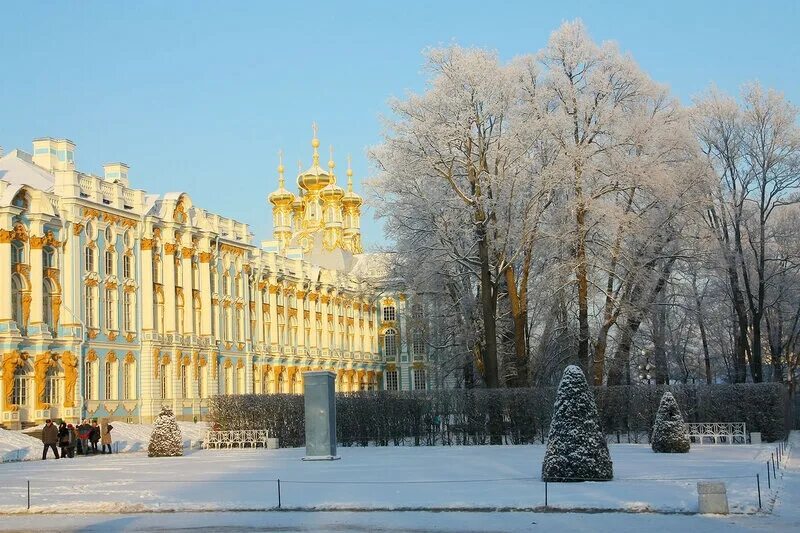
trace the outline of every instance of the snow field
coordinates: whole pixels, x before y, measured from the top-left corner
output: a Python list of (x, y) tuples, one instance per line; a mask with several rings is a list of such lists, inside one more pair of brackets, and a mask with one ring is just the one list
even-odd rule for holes
[[(57, 512), (61, 513), (270, 509), (277, 507), (277, 479), (281, 480), (281, 507), (313, 510), (336, 509), (534, 509), (544, 506), (544, 484), (539, 479), (545, 446), (523, 446), (356, 448), (339, 448), (340, 461), (303, 462), (304, 449), (254, 450), (192, 450), (184, 457), (150, 458), (138, 453), (95, 457), (87, 459), (5, 464), (0, 467), (0, 484), (6, 488), (0, 495), (0, 513), (26, 513), (26, 480), (31, 480), (31, 512)], [(776, 494), (767, 490), (763, 473), (773, 445), (696, 446), (687, 454), (654, 454), (648, 445), (610, 445), (614, 466), (613, 482), (548, 483), (548, 505), (553, 508), (677, 512), (695, 512), (697, 508), (696, 482), (716, 478), (726, 482), (732, 513), (751, 513), (759, 509), (755, 473), (762, 472), (762, 498), (765, 504)]]

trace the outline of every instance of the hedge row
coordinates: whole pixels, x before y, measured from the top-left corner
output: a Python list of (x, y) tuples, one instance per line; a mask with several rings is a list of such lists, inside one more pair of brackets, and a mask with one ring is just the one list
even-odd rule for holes
[[(526, 388), (522, 389), (467, 389), (405, 392), (374, 392), (340, 393), (336, 395), (337, 433), (339, 445), (455, 445), (486, 444), (490, 442), (489, 418), (502, 416), (502, 440), (508, 444), (544, 443), (549, 426), (555, 393), (555, 388)], [(618, 442), (648, 442), (661, 396), (669, 389), (678, 402), (687, 422), (746, 422), (748, 431), (761, 431), (763, 440), (774, 441), (785, 437), (788, 403), (786, 391), (781, 384), (738, 384), (734, 385), (638, 386), (599, 387), (593, 388), (605, 433)], [(279, 438), (282, 447), (304, 446), (304, 400), (300, 394), (216, 396), (211, 402), (208, 418), (222, 429), (243, 429), (266, 428)]]

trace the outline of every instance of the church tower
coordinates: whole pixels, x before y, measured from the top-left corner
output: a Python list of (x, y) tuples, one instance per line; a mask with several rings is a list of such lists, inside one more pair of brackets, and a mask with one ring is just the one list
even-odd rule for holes
[(343, 235), (343, 240), (344, 248), (355, 254), (363, 252), (361, 244), (360, 227), (360, 209), (363, 202), (362, 198), (353, 191), (353, 182), (352, 178), (353, 174), (350, 157), (348, 155), (348, 162), (347, 175), (348, 179), (347, 186), (347, 193), (342, 197), (343, 215), (344, 218), (343, 223), (344, 228)]
[(279, 180), (279, 184), (278, 189), (269, 194), (268, 200), (273, 206), (273, 238), (278, 241), (281, 249), (285, 249), (288, 245), (292, 236), (292, 205), (295, 198), (294, 194), (285, 188), (284, 171), (282, 160), (282, 153), (279, 151), (279, 164), (278, 168)]

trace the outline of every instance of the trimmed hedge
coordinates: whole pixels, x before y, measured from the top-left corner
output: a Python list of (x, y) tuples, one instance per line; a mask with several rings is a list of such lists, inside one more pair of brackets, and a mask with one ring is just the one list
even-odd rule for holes
[[(480, 445), (490, 443), (489, 419), (492, 414), (503, 414), (502, 439), (507, 444), (545, 443), (555, 398), (555, 388), (525, 388), (521, 389), (462, 389), (429, 391), (340, 393), (336, 395), (337, 423), (337, 439), (340, 446), (395, 445)], [(748, 431), (760, 431), (765, 442), (785, 438), (788, 403), (787, 392), (780, 383), (761, 384), (593, 387), (603, 432), (619, 442), (648, 442), (662, 395), (669, 390), (675, 397), (687, 422), (746, 422)], [(278, 438), (282, 447), (304, 446), (304, 403), (302, 395), (272, 394), (217, 396), (210, 401), (209, 419), (223, 430), (265, 428)]]

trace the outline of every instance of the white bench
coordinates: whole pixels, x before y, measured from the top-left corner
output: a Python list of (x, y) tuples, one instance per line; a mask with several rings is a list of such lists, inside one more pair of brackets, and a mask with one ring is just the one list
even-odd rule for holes
[(228, 431), (208, 430), (203, 445), (204, 448), (241, 448), (248, 447), (253, 448), (260, 447), (267, 448), (271, 438), (268, 430), (232, 430)]
[[(711, 444), (747, 444), (747, 439), (746, 426), (744, 422), (737, 422), (733, 423), (686, 423), (685, 428), (687, 436), (694, 442), (700, 444), (710, 443)], [(707, 438), (709, 442), (705, 442)]]

